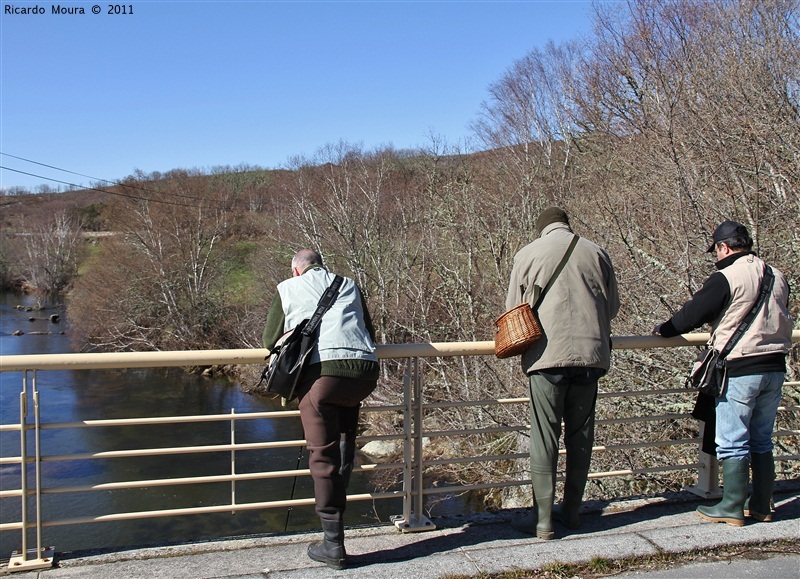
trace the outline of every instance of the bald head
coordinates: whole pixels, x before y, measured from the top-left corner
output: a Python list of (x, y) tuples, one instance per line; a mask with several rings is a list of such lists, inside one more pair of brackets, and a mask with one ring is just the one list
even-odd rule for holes
[(293, 257), (291, 265), (293, 272), (297, 271), (296, 275), (298, 275), (304, 271), (310, 266), (314, 265), (323, 266), (323, 261), (321, 255), (316, 251), (308, 249), (300, 249)]

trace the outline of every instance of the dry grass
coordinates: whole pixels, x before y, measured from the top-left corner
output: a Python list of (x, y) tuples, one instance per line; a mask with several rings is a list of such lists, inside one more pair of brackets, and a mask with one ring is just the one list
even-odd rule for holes
[(622, 573), (635, 571), (646, 572), (668, 569), (687, 564), (726, 561), (736, 558), (741, 559), (761, 560), (783, 554), (800, 554), (800, 546), (794, 541), (785, 539), (749, 545), (742, 545), (696, 550), (680, 553), (661, 553), (654, 555), (616, 559), (596, 557), (585, 563), (578, 564), (554, 562), (537, 569), (488, 574), (484, 573), (472, 576), (460, 575), (446, 575), (443, 579), (524, 579), (542, 578), (553, 579), (613, 577)]

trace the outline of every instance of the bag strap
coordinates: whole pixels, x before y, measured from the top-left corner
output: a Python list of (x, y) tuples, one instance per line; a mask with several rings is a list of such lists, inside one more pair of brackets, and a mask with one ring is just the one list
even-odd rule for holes
[(321, 321), (322, 317), (338, 298), (340, 288), (343, 282), (343, 276), (336, 275), (333, 281), (323, 294), (318, 302), (316, 310), (303, 329), (302, 334), (306, 336), (311, 336), (316, 330)]
[(750, 326), (772, 290), (774, 283), (774, 275), (771, 268), (765, 264), (764, 272), (760, 286), (759, 293), (756, 300), (720, 353), (719, 360), (725, 359), (732, 350), (736, 344)]
[(536, 302), (533, 307), (534, 311), (538, 310), (538, 308), (546, 294), (551, 289), (570, 257), (579, 239), (578, 235), (575, 234), (568, 248), (550, 279), (545, 287), (539, 295)]

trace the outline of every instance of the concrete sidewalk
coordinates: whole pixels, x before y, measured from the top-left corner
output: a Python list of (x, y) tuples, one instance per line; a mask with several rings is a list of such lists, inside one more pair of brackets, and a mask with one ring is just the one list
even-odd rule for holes
[[(337, 572), (307, 558), (307, 543), (320, 538), (321, 533), (273, 535), (95, 554), (81, 553), (57, 555), (54, 569), (8, 573), (10, 577), (23, 579), (102, 578), (126, 579), (154, 577), (176, 579), (222, 578), (307, 577), (397, 578), (414, 577), (435, 578), (447, 576), (536, 569), (553, 562), (580, 563), (599, 557), (614, 559), (663, 553), (678, 553), (717, 546), (749, 544), (778, 539), (800, 540), (800, 500), (798, 483), (792, 481), (775, 492), (776, 514), (773, 523), (750, 522), (740, 528), (704, 522), (693, 513), (700, 500), (687, 493), (676, 493), (649, 499), (586, 503), (580, 532), (556, 528), (558, 540), (543, 541), (514, 530), (508, 522), (524, 510), (509, 510), (433, 520), (438, 529), (421, 533), (400, 533), (391, 525), (346, 530), (349, 569)], [(800, 579), (800, 555), (776, 556), (772, 573), (759, 561), (738, 561), (761, 579), (781, 577), (789, 570), (788, 579)], [(652, 576), (732, 577), (730, 565), (686, 566), (686, 574)], [(0, 575), (8, 574), (4, 565)]]

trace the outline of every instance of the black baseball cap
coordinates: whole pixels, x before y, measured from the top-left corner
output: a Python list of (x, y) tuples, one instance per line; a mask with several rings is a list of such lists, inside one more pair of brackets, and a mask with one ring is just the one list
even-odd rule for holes
[(709, 253), (714, 251), (717, 243), (736, 237), (749, 238), (749, 233), (746, 227), (740, 223), (728, 220), (721, 223), (715, 230), (712, 237), (713, 242), (709, 247), (707, 251)]

